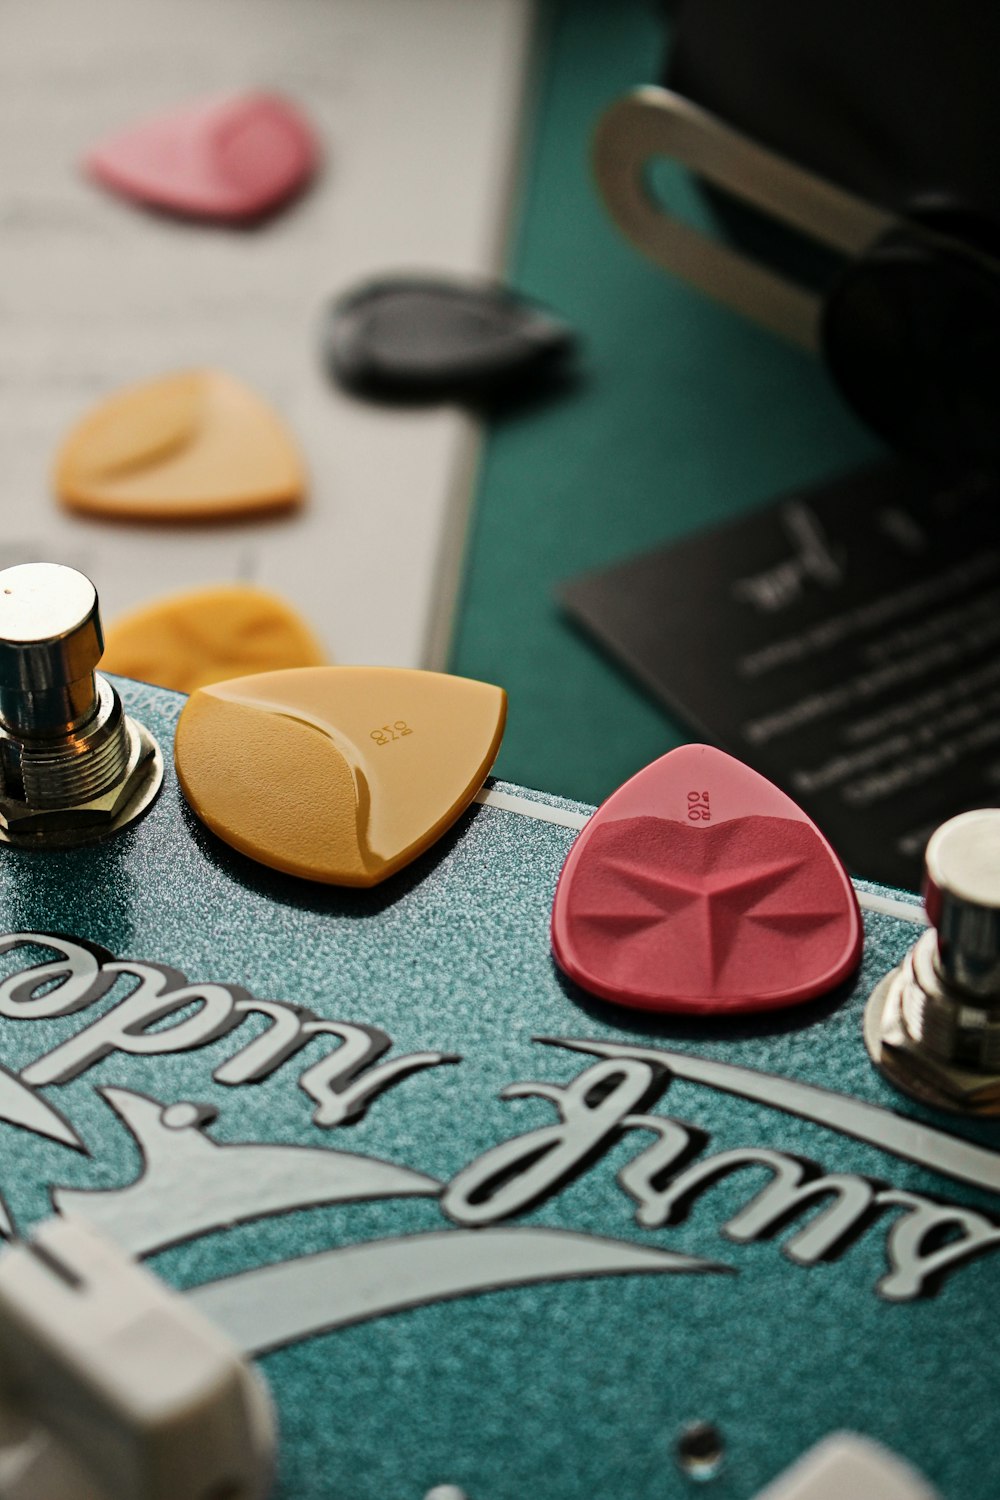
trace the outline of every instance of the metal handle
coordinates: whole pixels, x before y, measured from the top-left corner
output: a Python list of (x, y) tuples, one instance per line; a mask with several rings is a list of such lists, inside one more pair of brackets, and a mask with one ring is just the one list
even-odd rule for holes
[(653, 198), (647, 183), (647, 167), (657, 155), (673, 158), (729, 194), (818, 241), (852, 256), (865, 250), (899, 221), (892, 215), (827, 182), (755, 142), (671, 90), (645, 85), (614, 103), (599, 121), (593, 145), (592, 162), (599, 190), (614, 221), (642, 253), (708, 295), (811, 352), (819, 348), (820, 299), (812, 293), (672, 216)]

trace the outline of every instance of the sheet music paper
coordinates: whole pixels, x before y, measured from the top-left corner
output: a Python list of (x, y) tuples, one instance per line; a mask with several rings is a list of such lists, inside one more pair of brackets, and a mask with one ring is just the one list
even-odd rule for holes
[[(404, 268), (495, 276), (500, 270), (529, 43), (531, 0), (205, 0), (5, 0), (0, 66), (0, 566), (43, 557), (88, 571), (99, 587), (106, 619), (159, 593), (238, 578), (276, 589), (300, 607), (336, 660), (440, 667), (445, 658), (478, 442), (477, 424), (453, 408), (399, 413), (368, 406), (332, 388), (318, 350), (322, 308), (332, 296), (363, 278)], [(64, 433), (93, 405), (122, 386), (203, 365), (227, 369), (271, 401), (297, 435), (311, 476), (308, 506), (299, 516), (238, 524), (167, 527), (92, 521), (63, 512), (51, 495), (51, 462)], [(302, 200), (262, 227), (240, 230), (185, 223), (133, 207), (84, 180), (77, 163), (85, 148), (112, 131), (189, 98), (260, 86), (285, 93), (313, 119), (326, 149), (322, 176)]]

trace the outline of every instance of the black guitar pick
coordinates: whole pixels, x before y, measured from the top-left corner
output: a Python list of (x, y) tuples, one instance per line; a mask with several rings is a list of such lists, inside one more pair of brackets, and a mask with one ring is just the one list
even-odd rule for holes
[(539, 306), (495, 283), (408, 276), (372, 281), (338, 298), (329, 308), (324, 333), (325, 355), (330, 373), (343, 386), (360, 395), (427, 401), (450, 399), (475, 404), (508, 398), (566, 378), (568, 360), (577, 345), (572, 329)]

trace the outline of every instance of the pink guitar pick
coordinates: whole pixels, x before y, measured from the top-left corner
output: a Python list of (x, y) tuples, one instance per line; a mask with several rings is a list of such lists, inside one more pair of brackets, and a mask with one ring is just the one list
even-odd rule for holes
[(236, 222), (260, 217), (299, 191), (315, 171), (320, 155), (318, 140), (302, 115), (279, 96), (262, 93), (244, 93), (188, 103), (168, 113), (138, 123), (98, 144), (84, 159), (83, 168), (94, 179), (127, 198), (187, 216)]
[(779, 789), (735, 759), (709, 746), (690, 745), (674, 750), (635, 775), (596, 811), (569, 853), (559, 879), (552, 914), (552, 942), (555, 958), (567, 975), (590, 992), (626, 1006), (659, 1011), (719, 1014), (760, 1011), (792, 1005), (821, 995), (849, 976), (860, 961), (862, 922), (852, 884), (828, 842), (802, 810)]

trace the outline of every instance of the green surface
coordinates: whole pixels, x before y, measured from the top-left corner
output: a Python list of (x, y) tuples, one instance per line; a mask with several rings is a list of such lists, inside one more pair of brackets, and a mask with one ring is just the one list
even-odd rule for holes
[[(452, 667), (460, 673), (504, 684), (511, 697), (510, 721), (496, 774), (568, 796), (598, 802), (630, 774), (689, 735), (577, 632), (560, 611), (554, 592), (561, 580), (762, 504), (788, 488), (821, 480), (870, 457), (876, 446), (845, 411), (819, 364), (647, 264), (614, 230), (597, 200), (587, 161), (593, 125), (603, 109), (627, 88), (659, 78), (666, 40), (655, 7), (643, 0), (560, 0), (547, 8), (541, 35), (546, 50), (510, 279), (572, 321), (585, 341), (583, 382), (575, 394), (495, 425), (486, 448)], [(710, 223), (697, 189), (677, 172), (669, 174), (667, 195), (689, 220)]]

